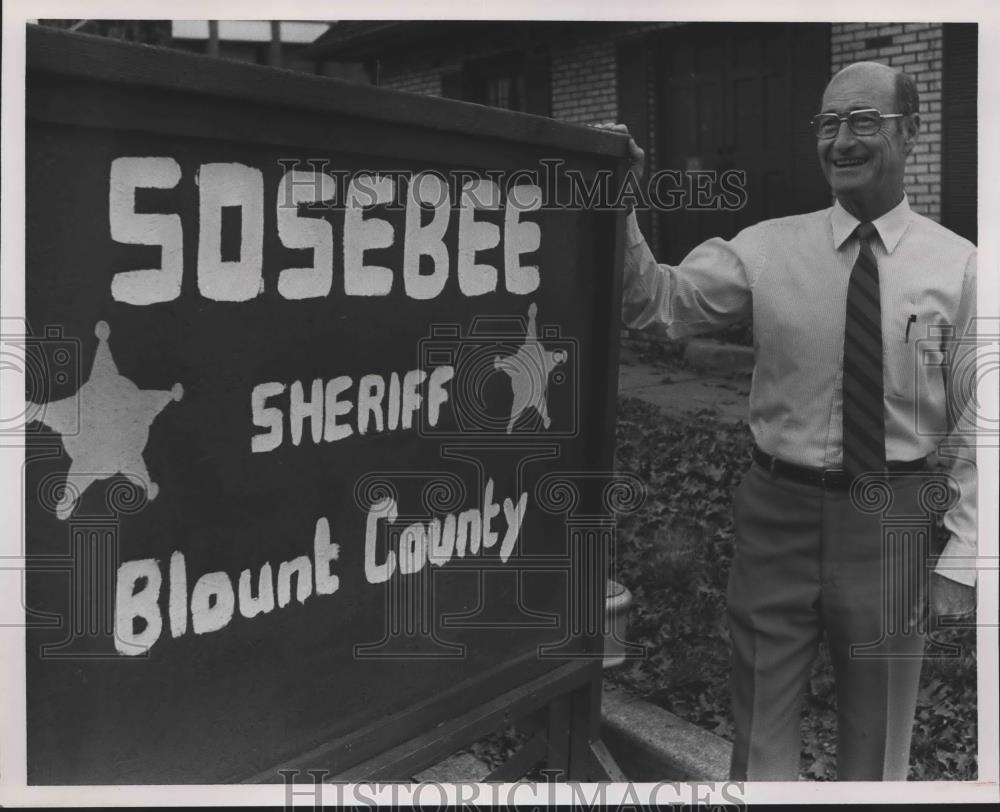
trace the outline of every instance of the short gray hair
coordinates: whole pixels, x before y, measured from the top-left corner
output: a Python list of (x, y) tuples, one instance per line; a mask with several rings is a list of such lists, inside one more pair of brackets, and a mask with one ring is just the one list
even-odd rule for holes
[(898, 113), (908, 114), (917, 113), (919, 109), (919, 93), (914, 79), (908, 74), (903, 71), (898, 70), (895, 75), (895, 99)]

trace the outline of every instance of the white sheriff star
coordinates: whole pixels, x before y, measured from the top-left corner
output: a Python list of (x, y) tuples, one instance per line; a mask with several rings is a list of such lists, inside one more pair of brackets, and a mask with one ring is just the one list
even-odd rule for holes
[[(153, 420), (171, 400), (178, 401), (183, 397), (183, 388), (179, 382), (169, 391), (141, 390), (131, 381), (119, 374), (108, 345), (110, 329), (106, 322), (100, 320), (94, 329), (99, 341), (90, 377), (74, 396), (40, 406), (29, 403), (27, 408), (40, 410), (38, 420), (61, 435), (64, 447), (71, 461), (64, 490), (56, 508), (56, 515), (64, 520), (72, 513), (78, 500), (93, 482), (120, 474), (141, 482), (150, 500), (156, 499), (159, 488), (151, 479), (142, 456)], [(79, 413), (79, 434), (68, 433), (75, 424)]]
[(542, 419), (543, 425), (547, 430), (551, 423), (547, 408), (547, 393), (550, 374), (555, 367), (567, 361), (567, 351), (560, 349), (550, 352), (538, 341), (536, 325), (537, 305), (532, 302), (529, 308), (525, 341), (515, 354), (506, 357), (496, 356), (494, 360), (495, 369), (504, 371), (510, 378), (513, 391), (513, 399), (509, 421), (506, 430), (508, 434), (512, 433), (514, 425), (522, 411), (528, 408), (534, 408)]

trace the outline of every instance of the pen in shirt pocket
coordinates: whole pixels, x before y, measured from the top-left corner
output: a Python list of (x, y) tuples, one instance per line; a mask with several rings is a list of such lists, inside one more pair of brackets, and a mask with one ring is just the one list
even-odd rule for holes
[(916, 314), (910, 314), (907, 320), (906, 326), (905, 330), (904, 343), (908, 343), (911, 326), (916, 323), (917, 319)]

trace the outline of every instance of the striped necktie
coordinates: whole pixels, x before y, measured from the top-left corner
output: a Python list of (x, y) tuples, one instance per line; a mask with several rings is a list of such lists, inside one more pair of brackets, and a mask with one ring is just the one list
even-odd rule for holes
[(880, 472), (886, 469), (881, 314), (878, 266), (868, 241), (877, 233), (872, 223), (860, 223), (853, 233), (860, 243), (860, 251), (851, 273), (847, 294), (843, 368), (843, 469), (852, 478), (866, 472)]

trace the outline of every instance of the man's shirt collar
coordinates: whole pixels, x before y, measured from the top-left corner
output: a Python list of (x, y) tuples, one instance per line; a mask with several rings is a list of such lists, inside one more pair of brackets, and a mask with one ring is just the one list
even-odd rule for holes
[[(905, 193), (900, 203), (895, 207), (877, 219), (873, 223), (887, 252), (891, 254), (899, 242), (909, 223), (910, 217), (910, 208)], [(831, 214), (831, 221), (834, 245), (838, 251), (850, 237), (859, 223), (857, 219), (843, 208), (839, 201), (835, 201)]]

